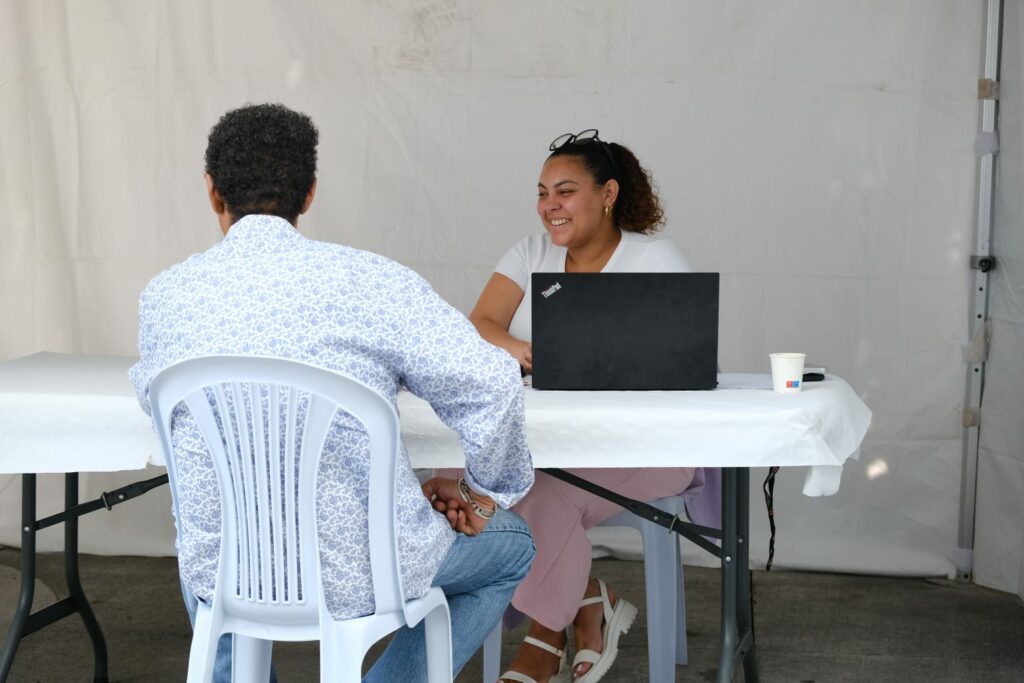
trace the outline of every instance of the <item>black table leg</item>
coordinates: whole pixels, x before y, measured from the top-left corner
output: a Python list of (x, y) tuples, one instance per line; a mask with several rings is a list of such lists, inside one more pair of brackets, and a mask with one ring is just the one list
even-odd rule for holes
[(737, 602), (737, 500), (738, 496), (737, 473), (735, 468), (722, 468), (722, 496), (721, 617), (720, 655), (718, 671), (718, 683), (730, 683), (733, 678), (736, 650), (738, 643)]
[[(78, 565), (78, 473), (67, 473), (65, 477), (65, 512), (39, 522), (36, 516), (36, 474), (22, 474), (22, 537), (21, 560), (21, 591), (18, 605), (6, 638), (0, 661), (0, 683), (7, 680), (17, 649), (22, 639), (43, 627), (76, 612), (80, 614), (93, 645), (94, 655), (94, 683), (108, 683), (106, 643), (101, 629), (82, 588)], [(36, 577), (36, 534), (41, 529), (60, 522), (65, 523), (65, 578), (70, 596), (33, 613), (34, 585)]]
[(744, 679), (747, 683), (755, 683), (758, 679), (754, 648), (750, 596), (749, 549), (749, 468), (722, 468), (722, 556), (721, 648), (718, 675), (719, 683), (732, 682), (738, 660), (743, 659)]
[(749, 568), (749, 468), (738, 468), (737, 473), (737, 578), (738, 583), (737, 602), (737, 624), (739, 640), (737, 656), (743, 659), (745, 683), (756, 683), (758, 678), (756, 665), (752, 617), (753, 607), (751, 599), (751, 576)]
[(22, 514), (21, 589), (19, 601), (8, 632), (0, 659), (0, 682), (6, 681), (21, 638), (25, 636), (34, 596), (35, 568), (36, 474), (22, 474)]
[[(94, 683), (106, 683), (108, 679), (106, 643), (102, 631), (82, 588), (79, 574), (78, 559), (78, 516), (65, 520), (65, 576), (69, 594), (83, 621), (92, 642), (94, 653)], [(78, 473), (67, 473), (65, 481), (65, 509), (73, 509), (78, 503)]]

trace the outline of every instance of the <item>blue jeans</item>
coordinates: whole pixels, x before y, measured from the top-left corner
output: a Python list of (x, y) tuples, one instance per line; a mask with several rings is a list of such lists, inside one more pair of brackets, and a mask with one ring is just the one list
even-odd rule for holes
[[(447, 598), (451, 617), (454, 671), (456, 675), (478, 649), (504, 613), (516, 588), (528, 572), (535, 553), (533, 541), (526, 523), (515, 513), (499, 509), (479, 536), (471, 537), (458, 534), (431, 585), (442, 588)], [(364, 683), (385, 683), (426, 681), (426, 658), (424, 628), (422, 622), (417, 627), (400, 629), (364, 679)], [(212, 683), (231, 683), (231, 635), (226, 633), (219, 639)], [(181, 588), (190, 619), (194, 626), (198, 600), (182, 582)], [(272, 666), (270, 682), (277, 683), (276, 671)]]
[[(477, 650), (502, 616), (516, 588), (528, 572), (535, 552), (531, 535), (525, 522), (515, 513), (499, 509), (480, 535), (472, 537), (459, 534), (434, 578), (433, 585), (442, 589), (447, 597), (451, 617), (454, 673), (458, 673)], [(402, 628), (397, 632), (389, 645), (363, 679), (363, 683), (413, 683), (426, 680), (426, 658), (424, 628), (422, 622), (414, 628)]]

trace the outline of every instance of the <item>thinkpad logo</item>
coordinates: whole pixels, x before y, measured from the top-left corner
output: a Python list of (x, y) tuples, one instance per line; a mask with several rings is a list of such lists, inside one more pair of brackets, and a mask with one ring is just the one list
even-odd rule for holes
[(542, 296), (545, 298), (551, 297), (550, 296), (561, 288), (560, 283), (556, 282), (541, 292)]

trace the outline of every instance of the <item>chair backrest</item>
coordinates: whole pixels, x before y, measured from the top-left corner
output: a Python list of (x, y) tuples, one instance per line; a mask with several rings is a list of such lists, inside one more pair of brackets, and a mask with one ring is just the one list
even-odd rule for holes
[(339, 408), (361, 423), (369, 437), (370, 455), (368, 518), (370, 522), (370, 559), (376, 613), (405, 610), (398, 560), (395, 509), (396, 466), (399, 452), (399, 423), (392, 404), (374, 389), (341, 374), (298, 361), (259, 357), (209, 356), (180, 362), (161, 371), (150, 384), (151, 410), (167, 464), (176, 519), (180, 519), (170, 425), (176, 407), (183, 402), (200, 428), (217, 473), (221, 510), (221, 543), (217, 598), (225, 612), (252, 621), (315, 625), (326, 611), (321, 587), (316, 512), (316, 481), (320, 458)]

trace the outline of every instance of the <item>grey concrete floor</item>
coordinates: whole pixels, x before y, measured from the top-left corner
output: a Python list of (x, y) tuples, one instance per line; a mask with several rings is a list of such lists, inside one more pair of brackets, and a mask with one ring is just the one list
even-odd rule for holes
[[(931, 580), (788, 572), (754, 572), (755, 623), (760, 680), (767, 682), (918, 681), (1024, 681), (1024, 607), (1018, 597), (974, 586)], [(176, 561), (172, 558), (82, 556), (82, 581), (108, 641), (110, 682), (184, 681), (191, 630), (178, 592)], [(74, 615), (28, 637), (19, 646), (9, 683), (92, 681), (92, 651), (80, 619)], [(677, 681), (712, 681), (717, 678), (719, 571), (687, 566), (686, 587), (690, 664), (677, 669)], [(620, 657), (604, 681), (647, 681), (643, 572), (641, 563), (610, 560), (595, 561), (595, 574), (606, 578), (625, 597), (642, 608), (635, 627), (622, 639)], [(318, 681), (317, 644), (275, 644), (275, 659), (282, 681)], [(5, 634), (19, 594), (19, 550), (0, 549), (0, 634)], [(41, 555), (35, 599), (36, 610), (64, 594), (61, 555)], [(481, 681), (481, 662), (478, 654), (457, 680)], [(505, 635), (504, 661), (509, 661), (522, 630)]]

